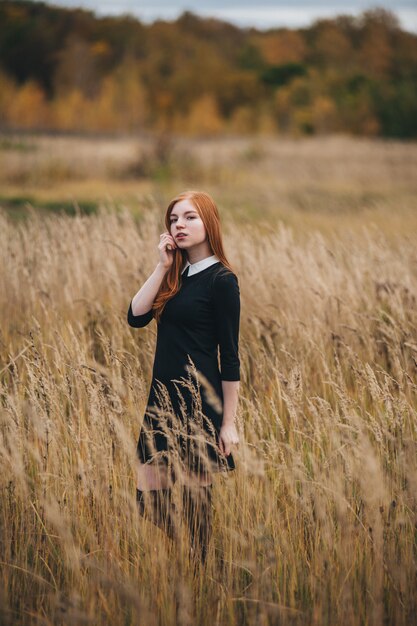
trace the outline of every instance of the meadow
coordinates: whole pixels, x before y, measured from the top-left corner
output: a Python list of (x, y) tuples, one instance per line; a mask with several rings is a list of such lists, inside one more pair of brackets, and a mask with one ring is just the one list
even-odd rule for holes
[[(417, 497), (417, 210), (416, 143), (343, 137), (211, 139), (50, 136), (9, 134), (0, 137), (0, 623), (7, 625), (263, 625), (409, 625), (417, 622)], [(174, 547), (160, 530), (137, 515), (135, 496), (135, 447), (150, 380), (156, 333), (154, 322), (140, 331), (126, 325), (128, 302), (154, 268), (165, 209), (171, 197), (186, 188), (205, 189), (217, 200), (222, 218), (226, 253), (238, 276), (241, 295), (241, 383), (237, 419), (241, 440), (233, 476), (217, 476), (214, 485), (214, 534), (206, 572), (192, 573), (185, 546)]]

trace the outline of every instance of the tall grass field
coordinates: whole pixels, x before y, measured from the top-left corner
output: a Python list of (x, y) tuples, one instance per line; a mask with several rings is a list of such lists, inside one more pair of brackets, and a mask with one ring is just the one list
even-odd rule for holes
[[(416, 143), (336, 138), (210, 140), (58, 137), (27, 135), (0, 136), (0, 624), (7, 626), (109, 625), (114, 626), (276, 626), (407, 626), (417, 623), (417, 198)], [(129, 327), (126, 318), (129, 302), (159, 261), (157, 247), (168, 200), (184, 189), (205, 189), (217, 200), (222, 219), (226, 254), (239, 279), (241, 298), (240, 343), (241, 377), (237, 422), (242, 443), (234, 453), (237, 469), (230, 475), (217, 475), (213, 484), (214, 531), (206, 569), (192, 570), (185, 542), (174, 545), (160, 529), (138, 515), (135, 499), (135, 451), (151, 375), (156, 335), (155, 321), (140, 330)]]

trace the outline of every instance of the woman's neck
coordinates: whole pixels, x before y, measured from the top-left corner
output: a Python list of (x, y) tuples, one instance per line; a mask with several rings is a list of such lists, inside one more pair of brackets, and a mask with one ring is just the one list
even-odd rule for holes
[(194, 248), (187, 251), (187, 260), (191, 265), (200, 261), (208, 257), (213, 256), (213, 252), (206, 244), (204, 247), (200, 247), (195, 249)]

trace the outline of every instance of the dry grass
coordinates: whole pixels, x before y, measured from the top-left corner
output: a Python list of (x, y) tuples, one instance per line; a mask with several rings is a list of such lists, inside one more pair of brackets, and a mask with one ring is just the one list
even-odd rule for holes
[[(409, 625), (417, 612), (416, 572), (417, 416), (416, 391), (417, 341), (417, 252), (411, 229), (416, 217), (404, 211), (388, 227), (365, 218), (344, 229), (350, 210), (329, 228), (329, 213), (318, 200), (315, 223), (304, 210), (293, 224), (268, 219), (277, 207), (272, 197), (265, 198), (263, 220), (235, 219), (226, 180), (222, 184), (227, 254), (239, 277), (242, 298), (241, 341), (242, 382), (238, 416), (242, 437), (235, 476), (218, 476), (214, 485), (215, 529), (207, 573), (193, 579), (183, 544), (176, 551), (160, 530), (136, 516), (134, 464), (136, 442), (150, 379), (155, 337), (154, 323), (139, 331), (129, 328), (126, 321), (128, 302), (154, 267), (163, 211), (160, 204), (172, 185), (138, 205), (139, 223), (128, 209), (101, 206), (96, 215), (42, 217), (33, 211), (25, 222), (14, 223), (4, 211), (0, 213), (1, 286), (0, 329), (0, 518), (1, 574), (0, 621), (6, 625), (51, 624), (202, 624), (290, 624)], [(304, 175), (314, 164), (307, 144), (299, 144), (300, 164), (305, 158)], [(263, 184), (254, 174), (245, 191), (254, 199)], [(380, 163), (388, 188), (395, 189), (396, 183)], [(358, 168), (357, 177), (370, 181), (375, 163), (369, 164), (369, 178)], [(324, 171), (315, 180), (330, 194)], [(403, 185), (410, 190), (414, 184), (403, 167)], [(334, 159), (326, 159), (333, 166), (333, 185), (338, 186)]]
[(6, 207), (12, 217), (23, 212), (27, 203), (59, 210), (60, 205), (85, 202), (126, 207), (136, 213), (147, 207), (147, 197), (162, 210), (179, 189), (202, 188), (213, 194), (225, 214), (231, 212), (237, 223), (261, 226), (266, 230), (282, 222), (294, 228), (296, 233), (310, 232), (312, 228), (328, 234), (349, 228), (361, 230), (363, 223), (374, 223), (385, 233), (406, 233), (417, 228), (416, 198), (417, 194), (417, 144), (373, 139), (357, 139), (341, 136), (322, 138), (302, 138), (298, 140), (259, 138), (196, 140), (180, 138), (166, 139), (97, 138), (28, 136), (0, 140), (0, 206)]

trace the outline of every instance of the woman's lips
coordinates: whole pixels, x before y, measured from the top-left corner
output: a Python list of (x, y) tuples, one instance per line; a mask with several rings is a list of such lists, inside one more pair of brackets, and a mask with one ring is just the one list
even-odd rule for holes
[(178, 234), (176, 237), (176, 239), (181, 239), (187, 236), (186, 234)]

